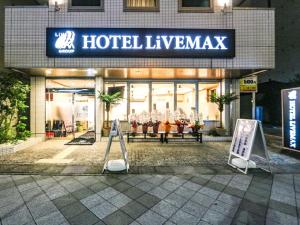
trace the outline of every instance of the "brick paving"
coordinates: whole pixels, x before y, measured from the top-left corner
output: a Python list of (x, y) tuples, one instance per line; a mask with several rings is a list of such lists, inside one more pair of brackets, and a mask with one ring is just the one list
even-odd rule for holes
[[(191, 143), (171, 143), (167, 144), (153, 143), (144, 143), (140, 142), (127, 144), (130, 168), (130, 173), (135, 174), (171, 174), (175, 175), (182, 174), (233, 174), (237, 172), (227, 165), (228, 153), (230, 146), (230, 142), (217, 142)], [(100, 174), (103, 167), (106, 144), (106, 139), (91, 146), (66, 146), (64, 140), (49, 140), (13, 154), (0, 155), (0, 174), (16, 174), (71, 175), (83, 175)], [(273, 173), (298, 173), (300, 170), (300, 155), (269, 146), (269, 150), (272, 169)], [(117, 141), (112, 144), (110, 159), (116, 159), (121, 157), (119, 144)], [(271, 143), (274, 143), (271, 139), (266, 139)]]
[(227, 175), (186, 175), (182, 176), (166, 175), (131, 175), (81, 176), (53, 176), (31, 175), (0, 175), (0, 211), (1, 225), (92, 225), (125, 225), (129, 224), (136, 225), (157, 225), (161, 224), (196, 225), (218, 224), (222, 225), (231, 224), (253, 224), (258, 225), (262, 224), (287, 225), (299, 224), (300, 202), (300, 175), (294, 174), (277, 174), (273, 176), (263, 173), (248, 175), (233, 174)]

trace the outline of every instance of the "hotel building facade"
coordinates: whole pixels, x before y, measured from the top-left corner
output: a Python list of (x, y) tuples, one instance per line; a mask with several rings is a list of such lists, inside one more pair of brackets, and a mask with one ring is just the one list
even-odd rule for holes
[(222, 115), (224, 128), (230, 133), (240, 115), (240, 103), (239, 99), (226, 106), (224, 112), (220, 116), (217, 106), (209, 101), (210, 95), (214, 93), (223, 94), (232, 92), (239, 95), (239, 79), (250, 74), (260, 74), (264, 71), (274, 69), (275, 65), (275, 11), (270, 8), (251, 8), (233, 7), (231, 0), (91, 0), (87, 1), (73, 0), (50, 0), (47, 6), (14, 6), (5, 8), (5, 67), (29, 74), (31, 82), (30, 109), (30, 128), (33, 135), (45, 137), (47, 130), (53, 129), (55, 121), (63, 121), (66, 128), (81, 132), (89, 130), (95, 131), (96, 140), (100, 140), (105, 114), (103, 103), (97, 98), (99, 92), (121, 91), (123, 98), (118, 104), (113, 106), (110, 115), (111, 119), (117, 118), (127, 122), (131, 114), (141, 115), (158, 110), (162, 115), (167, 109), (173, 112), (179, 112), (187, 117), (195, 111), (199, 112), (206, 126), (211, 127), (216, 126)]

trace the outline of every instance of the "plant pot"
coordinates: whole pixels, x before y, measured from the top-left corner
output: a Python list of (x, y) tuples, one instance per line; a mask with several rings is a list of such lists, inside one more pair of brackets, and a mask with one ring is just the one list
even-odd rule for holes
[(154, 124), (153, 127), (153, 133), (157, 134), (159, 129), (159, 124)]
[(171, 129), (171, 124), (169, 123), (167, 124), (165, 124), (165, 133), (169, 133)]
[(184, 125), (177, 125), (177, 132), (180, 134), (182, 134), (184, 130)]
[(110, 133), (111, 128), (109, 127), (103, 127), (102, 132), (102, 136), (104, 137), (108, 137)]
[(226, 136), (226, 129), (222, 128), (216, 128), (216, 131), (219, 136)]
[(200, 128), (201, 127), (192, 127), (192, 133), (198, 133), (198, 132)]
[(147, 134), (148, 130), (148, 124), (143, 124), (142, 126), (142, 130), (143, 134)]
[(132, 134), (136, 134), (137, 133), (137, 129), (139, 128), (135, 127), (132, 126), (131, 129)]

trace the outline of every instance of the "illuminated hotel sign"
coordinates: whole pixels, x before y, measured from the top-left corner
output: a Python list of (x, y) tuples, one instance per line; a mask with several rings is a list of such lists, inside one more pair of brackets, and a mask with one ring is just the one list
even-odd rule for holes
[(47, 28), (47, 57), (135, 57), (174, 58), (231, 58), (235, 57), (235, 31), (228, 29), (166, 29), (114, 28)]
[(297, 89), (290, 89), (282, 90), (282, 104), (283, 110), (282, 108), (283, 116), (283, 146), (286, 148), (293, 150), (300, 150), (300, 88), (295, 88)]

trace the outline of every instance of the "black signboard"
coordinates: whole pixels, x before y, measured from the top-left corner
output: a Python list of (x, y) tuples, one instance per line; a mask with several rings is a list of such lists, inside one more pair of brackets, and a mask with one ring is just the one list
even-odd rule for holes
[(300, 88), (296, 88), (292, 89), (288, 89), (282, 90), (282, 117), (283, 137), (283, 147), (291, 150), (295, 150), (300, 151)]
[(48, 57), (116, 57), (173, 58), (231, 58), (235, 57), (235, 30), (229, 29), (165, 29), (123, 28), (47, 28), (47, 51), (46, 53)]

